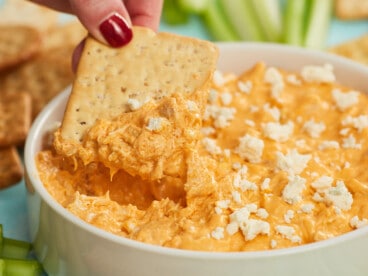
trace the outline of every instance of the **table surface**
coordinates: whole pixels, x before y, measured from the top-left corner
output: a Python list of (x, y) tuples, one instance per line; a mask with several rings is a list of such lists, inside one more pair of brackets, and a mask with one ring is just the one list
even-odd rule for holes
[[(26, 196), (26, 191), (24, 181), (21, 182), (10, 188), (0, 191), (0, 224), (3, 224), (4, 234), (5, 236), (24, 240), (29, 240)], [(331, 24), (328, 37), (327, 46), (332, 46), (337, 44), (360, 36), (368, 32), (368, 21), (361, 21), (345, 22), (334, 19)], [(210, 39), (209, 35), (201, 24), (200, 21), (192, 17), (188, 24), (179, 26), (169, 26), (163, 23), (161, 24), (160, 29), (162, 31), (169, 31), (184, 35), (205, 39)], [(0, 0), (0, 6), (2, 1)]]

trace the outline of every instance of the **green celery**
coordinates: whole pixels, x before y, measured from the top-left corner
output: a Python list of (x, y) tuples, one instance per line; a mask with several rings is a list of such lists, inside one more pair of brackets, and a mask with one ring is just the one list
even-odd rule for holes
[(185, 11), (181, 9), (181, 8), (178, 4), (178, 0), (165, 0), (163, 5), (162, 14), (162, 18), (164, 22), (170, 25), (176, 25), (183, 24), (187, 23), (189, 18), (189, 14)]
[(223, 9), (221, 5), (220, 0), (210, 0), (206, 10), (202, 13), (201, 17), (207, 29), (213, 38), (217, 41), (239, 41), (240, 37), (229, 23), (227, 18), (223, 12)]
[(282, 28), (282, 22), (281, 9), (279, 0), (251, 0), (255, 12), (256, 12), (260, 25), (267, 40), (270, 41), (278, 42), (281, 40)]
[(4, 237), (3, 232), (3, 227), (0, 223), (0, 258), (13, 258), (22, 259), (27, 257), (31, 249), (31, 244), (27, 242), (8, 238)]
[(0, 259), (0, 276), (6, 276), (5, 273), (5, 261), (4, 259)]
[(0, 225), (0, 257), (1, 255), (1, 254), (3, 246), (3, 238), (4, 240), (3, 231), (3, 227), (1, 223)]
[(42, 271), (42, 269), (41, 264), (34, 260), (29, 260), (9, 259), (3, 258), (1, 259), (0, 260), (0, 276), (37, 276), (41, 275)]
[(31, 244), (27, 242), (8, 238), (4, 237), (3, 232), (3, 228), (0, 223), (0, 276), (36, 276), (41, 275), (42, 271), (41, 265), (38, 261), (26, 259), (30, 252), (31, 248)]
[(178, 5), (182, 8), (181, 9), (189, 13), (198, 14), (200, 14), (206, 10), (209, 4), (212, 0), (176, 0), (178, 1)]
[(253, 7), (252, 3), (248, 0), (221, 0), (224, 11), (230, 22), (242, 40), (259, 41), (265, 41), (265, 34), (264, 34), (259, 21)]
[(302, 46), (304, 42), (305, 24), (307, 11), (308, 9), (308, 4), (310, 4), (310, 0), (287, 0), (285, 9), (284, 18), (284, 36), (283, 41), (288, 44)]
[(325, 45), (327, 35), (332, 15), (333, 0), (310, 0), (311, 4), (309, 13), (306, 27), (306, 31), (304, 41), (304, 46), (311, 48), (322, 49)]
[(0, 252), (0, 257), (5, 258), (10, 258), (23, 259), (28, 257), (29, 253), (31, 250), (31, 244), (27, 242), (8, 238), (3, 238), (3, 244), (1, 254)]

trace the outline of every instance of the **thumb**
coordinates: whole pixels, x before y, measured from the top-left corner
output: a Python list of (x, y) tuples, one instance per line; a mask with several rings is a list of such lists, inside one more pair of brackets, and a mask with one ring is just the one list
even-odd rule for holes
[(73, 12), (94, 37), (104, 43), (108, 44), (113, 47), (120, 47), (130, 42), (133, 36), (131, 26), (131, 20), (122, 0), (111, 0), (107, 1), (95, 0), (70, 0), (71, 8)]

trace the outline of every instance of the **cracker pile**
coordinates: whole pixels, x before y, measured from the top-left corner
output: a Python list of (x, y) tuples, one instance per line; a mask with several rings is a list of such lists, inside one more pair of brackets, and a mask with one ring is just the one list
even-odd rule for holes
[(356, 20), (367, 19), (368, 17), (368, 0), (336, 0), (335, 7), (335, 11), (336, 15), (339, 19), (346, 20)]
[(363, 64), (368, 65), (368, 33), (364, 35), (355, 39), (342, 43), (331, 48), (329, 51), (335, 54), (343, 56), (351, 59), (355, 61)]
[(74, 76), (71, 67), (71, 56), (76, 45), (86, 36), (87, 32), (77, 20), (70, 20), (62, 25), (59, 13), (24, 0), (5, 0), (0, 7), (0, 189), (8, 187), (19, 182), (23, 176), (23, 168), (18, 152), (22, 149), (32, 121), (46, 104), (55, 96), (72, 83)]

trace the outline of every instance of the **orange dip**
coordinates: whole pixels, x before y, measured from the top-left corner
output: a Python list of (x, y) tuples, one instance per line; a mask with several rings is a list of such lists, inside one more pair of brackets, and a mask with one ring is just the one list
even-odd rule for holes
[(209, 95), (202, 92), (187, 97), (179, 94), (154, 103), (147, 103), (137, 110), (122, 115), (111, 121), (99, 121), (84, 138), (83, 146), (72, 159), (58, 155), (53, 148), (38, 153), (37, 164), (41, 179), (49, 192), (60, 204), (85, 221), (114, 234), (144, 242), (174, 248), (210, 251), (248, 251), (290, 247), (331, 238), (368, 224), (368, 96), (337, 84), (332, 66), (306, 66), (298, 73), (288, 72), (259, 63), (239, 76), (215, 72)]

